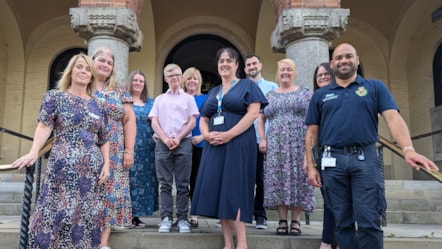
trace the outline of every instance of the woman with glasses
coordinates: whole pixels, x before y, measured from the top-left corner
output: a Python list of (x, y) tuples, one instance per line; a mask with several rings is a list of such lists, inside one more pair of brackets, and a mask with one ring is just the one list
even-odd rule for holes
[[(321, 244), (319, 249), (328, 249), (337, 248), (335, 238), (335, 223), (333, 213), (325, 199), (324, 198), (323, 217), (323, 230), (322, 235)], [(314, 89), (316, 90), (320, 88), (324, 87), (330, 84), (334, 80), (334, 76), (330, 68), (330, 64), (327, 62), (325, 62), (316, 67), (314, 74)], [(321, 192), (324, 197), (323, 188), (320, 188)]]

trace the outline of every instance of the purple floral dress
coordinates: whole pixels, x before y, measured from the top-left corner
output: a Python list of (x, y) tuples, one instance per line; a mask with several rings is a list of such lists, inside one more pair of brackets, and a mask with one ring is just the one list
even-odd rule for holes
[(105, 225), (117, 228), (132, 225), (132, 212), (129, 185), (129, 170), (123, 168), (124, 135), (122, 119), (124, 113), (123, 104), (128, 103), (133, 103), (130, 93), (122, 87), (118, 88), (118, 89), (106, 92), (104, 88), (100, 91), (95, 90), (94, 94), (105, 104), (108, 117), (108, 123), (110, 147), (110, 176), (105, 185), (105, 189), (106, 193), (105, 197), (106, 217), (106, 221)]
[(107, 141), (107, 121), (104, 107), (94, 98), (87, 100), (68, 93), (55, 90), (51, 90), (44, 95), (43, 102), (40, 110), (39, 121), (53, 129), (55, 140), (48, 161), (47, 168), (41, 189), (41, 193), (36, 203), (29, 234), (29, 248), (99, 248), (102, 228), (104, 223), (103, 186), (97, 183), (103, 162), (100, 146)]
[(313, 211), (316, 204), (314, 192), (314, 188), (308, 183), (307, 177), (302, 170), (304, 159), (304, 145), (306, 129), (304, 122), (312, 94), (309, 89), (300, 86), (296, 91), (285, 93), (278, 93), (274, 91), (269, 92), (266, 97), (269, 103), (264, 109), (264, 114), (267, 119), (269, 124), (266, 136), (267, 142), (267, 154), (264, 163), (264, 206), (269, 209), (276, 209), (278, 205), (291, 205), (300, 207), (307, 211)]

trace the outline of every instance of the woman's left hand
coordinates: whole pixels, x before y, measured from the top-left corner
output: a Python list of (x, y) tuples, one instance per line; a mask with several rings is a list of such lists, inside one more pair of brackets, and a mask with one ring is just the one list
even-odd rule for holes
[(101, 172), (99, 176), (99, 184), (101, 184), (105, 183), (108, 179), (110, 175), (109, 164), (110, 163), (104, 163), (103, 167), (102, 168)]
[(259, 146), (259, 150), (262, 154), (266, 154), (267, 152), (267, 147), (266, 140), (264, 139), (260, 139)]

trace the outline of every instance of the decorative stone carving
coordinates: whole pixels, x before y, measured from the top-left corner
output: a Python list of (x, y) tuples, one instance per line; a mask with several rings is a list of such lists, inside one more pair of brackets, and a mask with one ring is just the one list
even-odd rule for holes
[(72, 29), (81, 37), (88, 41), (92, 38), (98, 36), (111, 36), (122, 40), (128, 43), (129, 47), (129, 51), (139, 51), (142, 46), (143, 35), (138, 26), (136, 15), (131, 8), (71, 8), (70, 11)]
[(323, 38), (328, 41), (335, 39), (343, 32), (345, 32), (348, 21), (349, 10), (337, 8), (321, 9), (311, 8), (295, 9), (284, 9), (279, 18), (277, 26), (273, 32), (271, 38), (271, 44), (273, 51), (284, 53), (288, 44), (296, 40), (311, 37)]

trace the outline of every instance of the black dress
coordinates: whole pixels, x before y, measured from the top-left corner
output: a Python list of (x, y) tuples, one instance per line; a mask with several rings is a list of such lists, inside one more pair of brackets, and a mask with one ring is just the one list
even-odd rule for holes
[[(217, 146), (213, 146), (206, 142), (204, 147), (192, 202), (192, 215), (198, 215), (215, 218), (235, 220), (240, 209), (241, 215), (240, 220), (248, 223), (252, 222), (254, 206), (254, 193), (256, 169), (257, 150), (255, 129), (252, 123), (248, 129), (225, 144)], [(242, 79), (226, 93), (222, 100), (222, 114), (224, 117), (224, 124), (220, 125), (213, 125), (213, 119), (218, 116), (217, 109), (218, 102), (217, 97), (219, 93), (221, 85), (212, 89), (208, 94), (207, 99), (201, 110), (201, 116), (210, 118), (209, 127), (209, 131), (226, 131), (236, 125), (246, 113), (248, 105), (252, 103), (261, 103), (261, 109), (267, 104), (267, 100), (257, 85), (252, 81), (248, 79)]]

